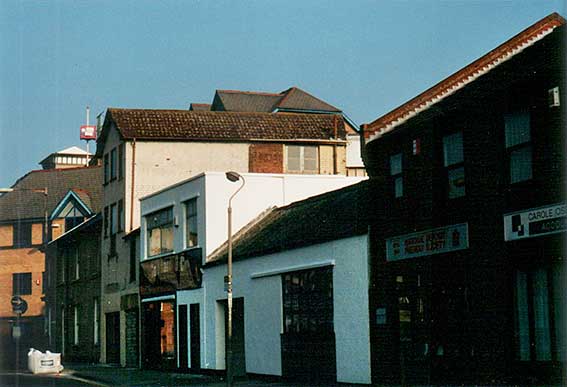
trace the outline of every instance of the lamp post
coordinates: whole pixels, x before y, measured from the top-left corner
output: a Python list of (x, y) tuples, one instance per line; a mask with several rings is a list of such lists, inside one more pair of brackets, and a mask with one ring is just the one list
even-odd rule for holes
[(242, 181), (242, 183), (238, 189), (230, 196), (228, 203), (228, 248), (227, 271), (226, 285), (227, 293), (228, 324), (227, 331), (227, 367), (226, 365), (227, 373), (227, 386), (231, 387), (233, 382), (232, 355), (232, 201), (235, 196), (245, 185), (245, 180), (243, 176), (234, 171), (226, 172), (226, 178), (232, 182)]

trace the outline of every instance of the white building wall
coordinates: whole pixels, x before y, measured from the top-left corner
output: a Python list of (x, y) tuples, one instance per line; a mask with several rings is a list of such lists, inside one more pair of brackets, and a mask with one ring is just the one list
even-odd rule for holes
[[(280, 338), (283, 327), (281, 273), (304, 269), (320, 265), (333, 265), (333, 280), (334, 324), (336, 343), (337, 380), (341, 382), (371, 384), (368, 297), (368, 239), (365, 235), (343, 239), (246, 260), (233, 262), (233, 297), (244, 297), (246, 372), (251, 373), (274, 375), (282, 375), (281, 343)], [(226, 265), (206, 269), (203, 281), (206, 289), (205, 304), (206, 313), (215, 317), (208, 319), (206, 354), (210, 360), (212, 354), (216, 354), (217, 363), (208, 363), (210, 369), (224, 369), (224, 340), (219, 340), (224, 334), (224, 326), (216, 324), (222, 320), (217, 301), (227, 299), (222, 280), (226, 274)]]

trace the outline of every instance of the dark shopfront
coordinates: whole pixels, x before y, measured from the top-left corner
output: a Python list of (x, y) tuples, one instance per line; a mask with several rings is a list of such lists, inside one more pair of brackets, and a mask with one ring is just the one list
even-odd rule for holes
[(517, 212), (504, 216), (506, 248), (509, 262), (513, 272), (512, 276), (514, 300), (513, 304), (514, 336), (512, 363), (512, 373), (526, 377), (557, 380), (565, 376), (561, 374), (566, 364), (567, 340), (566, 336), (567, 322), (565, 314), (567, 299), (567, 292), (565, 260), (565, 237), (567, 204), (556, 204)]

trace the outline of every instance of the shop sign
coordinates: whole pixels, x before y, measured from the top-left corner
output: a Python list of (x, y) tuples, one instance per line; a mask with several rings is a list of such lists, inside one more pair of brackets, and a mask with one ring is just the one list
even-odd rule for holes
[(556, 204), (548, 206), (531, 209), (504, 215), (504, 237), (505, 241), (511, 241), (521, 239), (534, 237), (562, 232), (567, 230), (567, 204)]
[(393, 261), (455, 251), (468, 248), (468, 223), (453, 225), (399, 236), (392, 238), (386, 239), (386, 253), (388, 261)]

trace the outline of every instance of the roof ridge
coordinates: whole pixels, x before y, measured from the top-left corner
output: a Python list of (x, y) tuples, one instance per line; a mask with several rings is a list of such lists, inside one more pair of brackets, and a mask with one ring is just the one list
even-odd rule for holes
[(282, 94), (280, 93), (267, 92), (255, 91), (251, 91), (233, 90), (221, 89), (217, 89), (216, 92), (228, 93), (235, 94), (244, 94), (257, 95), (274, 96), (278, 96)]
[(291, 209), (289, 208), (300, 207), (306, 205), (312, 204), (314, 202), (321, 201), (325, 199), (329, 196), (337, 195), (338, 194), (356, 190), (368, 180), (362, 180), (362, 181), (335, 189), (330, 191), (323, 192), (282, 206), (276, 208), (277, 211)]
[(293, 86), (285, 91), (286, 93), (284, 97), (280, 100), (276, 106), (276, 107), (280, 107), (284, 102), (292, 93), (297, 92), (301, 92), (314, 99), (321, 103), (326, 105), (334, 109), (338, 112), (342, 112), (342, 110), (321, 99), (306, 91), (298, 87), (294, 86)]
[[(273, 117), (277, 119), (284, 118), (290, 116), (298, 116), (318, 119), (322, 117), (329, 117), (332, 115), (319, 115), (300, 112), (291, 112), (286, 115), (269, 112), (234, 111), (193, 111), (185, 109), (156, 109), (134, 108), (107, 108), (110, 110), (127, 112), (125, 111), (166, 112), (181, 113), (191, 115), (230, 115), (239, 116), (241, 115)], [(74, 169), (72, 168), (62, 168), (65, 169)]]
[[(404, 121), (450, 94), (454, 92), (504, 61), (515, 55), (542, 38), (559, 26), (564, 25), (566, 21), (562, 16), (555, 12), (531, 25), (485, 54), (408, 101), (368, 124), (364, 124), (365, 136), (378, 135), (394, 128), (396, 122)], [(393, 127), (388, 128), (391, 124)]]

